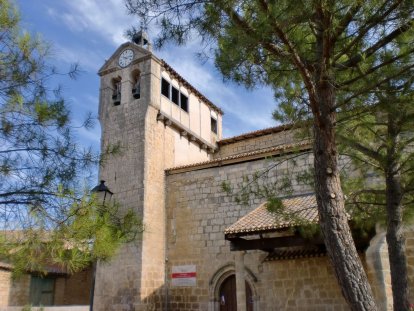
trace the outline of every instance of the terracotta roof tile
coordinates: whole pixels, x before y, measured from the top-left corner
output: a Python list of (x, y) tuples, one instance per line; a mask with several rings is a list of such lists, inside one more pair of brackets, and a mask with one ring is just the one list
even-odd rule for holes
[(307, 149), (311, 147), (310, 141), (302, 141), (302, 142), (290, 144), (286, 144), (273, 147), (256, 151), (249, 152), (235, 155), (202, 162), (170, 168), (166, 169), (167, 173), (176, 170), (190, 168), (194, 168), (206, 166), (216, 164), (225, 165), (226, 160), (227, 161), (239, 159), (242, 160), (249, 157), (258, 156), (258, 157), (263, 154), (275, 153), (275, 154), (287, 152), (292, 151), (296, 149), (301, 150)]
[(302, 221), (313, 223), (318, 223), (318, 214), (315, 194), (308, 194), (292, 197), (288, 197), (281, 200), (285, 210), (284, 214), (279, 214), (269, 211), (267, 207), (267, 203), (263, 203), (257, 208), (240, 219), (235, 223), (226, 229), (224, 233), (227, 235), (232, 234), (243, 233), (250, 234), (273, 230), (281, 229), (290, 227)]
[(225, 145), (233, 143), (250, 138), (253, 138), (265, 135), (282, 132), (282, 131), (289, 130), (293, 128), (293, 124), (285, 124), (273, 127), (258, 130), (241, 134), (239, 135), (227, 138), (217, 141), (218, 146), (219, 145)]
[[(29, 270), (26, 272), (31, 273), (46, 272), (52, 274), (69, 274), (68, 271), (68, 270), (61, 266), (56, 264), (52, 264), (44, 266), (43, 271), (37, 271)], [(2, 261), (0, 261), (0, 269), (11, 270), (13, 269), (13, 265), (9, 263)]]
[(0, 268), (8, 270), (11, 270), (13, 267), (11, 264), (4, 262), (0, 261)]

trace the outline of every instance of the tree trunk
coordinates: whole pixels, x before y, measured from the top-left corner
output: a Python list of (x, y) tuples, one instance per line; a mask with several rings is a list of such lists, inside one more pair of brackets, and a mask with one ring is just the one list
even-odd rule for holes
[(317, 80), (318, 107), (320, 108), (320, 116), (315, 116), (314, 131), (314, 157), (315, 179), (315, 188), (321, 227), (329, 257), (333, 265), (335, 273), (345, 298), (352, 310), (377, 310), (368, 280), (357, 252), (355, 246), (348, 223), (348, 218), (345, 211), (343, 194), (340, 182), (337, 151), (335, 139), (335, 124), (336, 120), (335, 105), (335, 96), (334, 89), (327, 76)]
[(405, 240), (403, 232), (403, 209), (401, 204), (402, 194), (401, 183), (398, 172), (398, 167), (395, 160), (396, 156), (395, 145), (396, 147), (399, 132), (396, 126), (392, 115), (389, 115), (388, 122), (388, 138), (392, 143), (388, 145), (387, 151), (386, 184), (386, 197), (387, 219), (387, 231), (386, 236), (387, 240), (391, 274), (391, 278), (393, 297), (393, 302), (394, 310), (398, 311), (403, 310), (409, 310), (408, 284), (407, 273), (407, 266), (405, 252)]

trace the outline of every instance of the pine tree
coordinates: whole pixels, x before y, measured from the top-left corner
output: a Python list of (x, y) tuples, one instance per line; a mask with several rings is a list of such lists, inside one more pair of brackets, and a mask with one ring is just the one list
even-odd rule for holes
[[(124, 217), (116, 214), (118, 207), (112, 204), (104, 207), (89, 196), (83, 181), (97, 166), (100, 160), (99, 155), (92, 152), (90, 148), (83, 148), (74, 138), (74, 129), (69, 108), (58, 87), (53, 85), (53, 80), (60, 74), (50, 63), (49, 53), (50, 47), (36, 35), (32, 35), (20, 28), (20, 19), (17, 8), (8, 0), (0, 0), (0, 211), (0, 255), (14, 265), (15, 271), (42, 270), (46, 264), (59, 263), (67, 266), (71, 270), (82, 268), (92, 260), (109, 257), (123, 240), (129, 240), (133, 232), (142, 228), (141, 226), (133, 227), (131, 223), (140, 224), (135, 216), (128, 211)], [(76, 65), (66, 74), (73, 78), (79, 73)], [(87, 117), (84, 126), (89, 127), (91, 119)]]
[(342, 146), (342, 152), (353, 158), (353, 164), (362, 176), (350, 180), (348, 190), (349, 202), (351, 213), (355, 214), (365, 224), (367, 220), (371, 222), (386, 222), (386, 234), (390, 264), (394, 306), (394, 310), (405, 310), (409, 306), (407, 261), (405, 251), (404, 222), (412, 220), (414, 185), (412, 174), (414, 169), (413, 136), (412, 130), (414, 126), (413, 89), (413, 74), (411, 70), (405, 73), (376, 89), (375, 92), (363, 98), (364, 104), (355, 106), (353, 110), (343, 115), (344, 122), (340, 122), (338, 135)]

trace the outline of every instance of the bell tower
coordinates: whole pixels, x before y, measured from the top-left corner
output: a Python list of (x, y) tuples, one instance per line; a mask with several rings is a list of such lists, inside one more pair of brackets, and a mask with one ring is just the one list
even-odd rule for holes
[(167, 272), (166, 227), (165, 196), (165, 169), (209, 160), (217, 147), (215, 141), (221, 138), (221, 110), (215, 106), (165, 62), (157, 58), (151, 51), (151, 44), (145, 32), (141, 31), (134, 36), (132, 41), (121, 45), (99, 70), (100, 84), (99, 118), (101, 126), (101, 149), (103, 153), (113, 146), (119, 146), (121, 151), (108, 157), (100, 168), (99, 176), (114, 193), (113, 198), (124, 208), (132, 209), (141, 217), (145, 227), (141, 239), (122, 247), (113, 259), (108, 263), (99, 262), (97, 266), (93, 307), (95, 311), (108, 310), (162, 310), (168, 282)]
[(160, 61), (151, 53), (148, 39), (144, 32), (140, 32), (140, 39), (136, 42), (128, 42), (120, 46), (99, 71), (100, 81), (100, 94), (99, 117), (102, 130), (101, 143), (101, 150), (104, 151), (116, 145), (120, 147), (120, 152), (110, 156), (100, 168), (100, 179), (104, 179), (113, 192), (115, 200), (123, 207), (133, 209), (144, 222), (145, 230), (142, 237), (136, 241), (122, 247), (116, 257), (108, 263), (98, 263), (95, 283), (94, 310), (146, 310), (149, 305), (161, 310), (160, 304), (165, 278), (164, 168), (169, 162), (164, 160), (164, 125), (156, 120), (160, 104)]

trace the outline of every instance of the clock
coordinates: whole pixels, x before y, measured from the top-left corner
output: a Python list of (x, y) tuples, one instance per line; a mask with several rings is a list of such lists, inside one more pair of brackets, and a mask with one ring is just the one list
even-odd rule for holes
[(134, 55), (134, 54), (133, 50), (129, 49), (126, 49), (120, 54), (118, 62), (119, 65), (124, 68), (125, 67), (126, 67), (132, 62)]

